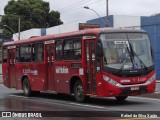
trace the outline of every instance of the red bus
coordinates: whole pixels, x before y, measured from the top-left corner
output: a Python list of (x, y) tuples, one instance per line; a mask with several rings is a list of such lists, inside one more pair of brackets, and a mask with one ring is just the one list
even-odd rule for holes
[(125, 100), (129, 96), (151, 93), (155, 92), (155, 80), (156, 80), (154, 63), (153, 58), (153, 54), (147, 33), (144, 30), (128, 29), (101, 28), (96, 29), (91, 29), (74, 32), (53, 35), (49, 35), (11, 42), (7, 42), (3, 44), (3, 61), (2, 65), (3, 69), (3, 82), (6, 87), (10, 88), (21, 89), (24, 91), (24, 95), (28, 96), (40, 93), (40, 91), (53, 91), (57, 93), (62, 93), (74, 95), (76, 100), (79, 102), (83, 102), (87, 96), (108, 97), (114, 97), (118, 100)]

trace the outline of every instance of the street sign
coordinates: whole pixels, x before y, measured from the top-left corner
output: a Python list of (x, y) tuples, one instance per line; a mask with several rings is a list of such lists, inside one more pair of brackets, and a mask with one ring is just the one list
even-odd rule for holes
[(3, 42), (7, 42), (14, 41), (13, 39), (3, 39)]
[(79, 23), (79, 30), (89, 29), (94, 28), (100, 28), (100, 25), (98, 24), (93, 24), (83, 23)]

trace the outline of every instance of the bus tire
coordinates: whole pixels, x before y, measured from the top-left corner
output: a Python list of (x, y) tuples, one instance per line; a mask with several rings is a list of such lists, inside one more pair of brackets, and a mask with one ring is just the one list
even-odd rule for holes
[(115, 97), (117, 101), (122, 101), (126, 100), (128, 96), (119, 96)]
[(32, 95), (35, 96), (39, 96), (40, 95), (40, 91), (32, 91)]
[(23, 84), (23, 92), (25, 96), (31, 96), (31, 88), (30, 83), (27, 77), (25, 79), (24, 77)]
[(80, 82), (79, 80), (75, 82), (74, 87), (74, 96), (76, 101), (79, 102), (84, 102), (86, 97), (84, 94), (84, 91), (83, 86), (81, 82), (81, 80)]

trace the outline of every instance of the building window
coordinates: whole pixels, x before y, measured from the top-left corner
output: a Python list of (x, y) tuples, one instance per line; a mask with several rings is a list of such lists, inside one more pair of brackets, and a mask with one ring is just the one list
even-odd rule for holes
[(31, 45), (22, 45), (24, 46), (20, 46), (20, 50), (19, 61), (22, 62), (31, 62)]
[(56, 60), (60, 61), (61, 59), (62, 61), (62, 41), (57, 41), (56, 44)]
[(66, 60), (80, 60), (81, 58), (81, 39), (75, 38), (71, 39), (64, 40), (64, 48), (63, 59)]
[(32, 61), (35, 62), (43, 62), (44, 58), (44, 48), (43, 43), (35, 43), (37, 44), (33, 44), (32, 47)]

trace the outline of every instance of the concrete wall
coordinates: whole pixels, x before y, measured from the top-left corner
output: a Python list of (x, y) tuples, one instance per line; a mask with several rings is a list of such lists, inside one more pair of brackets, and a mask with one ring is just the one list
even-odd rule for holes
[[(24, 31), (20, 33), (20, 39), (27, 39), (33, 36), (41, 36), (55, 34), (63, 33), (68, 32), (78, 31), (79, 29), (79, 23), (86, 23), (86, 21), (75, 21), (77, 22), (68, 23), (57, 26), (56, 26), (49, 28), (45, 29), (45, 28), (40, 29), (42, 28), (38, 29), (32, 29)], [(13, 33), (13, 38), (14, 40), (18, 40), (18, 33), (14, 34)]]
[(86, 21), (75, 21), (77, 22), (68, 23), (53, 27), (49, 28), (46, 29), (46, 34), (48, 35), (52, 34), (56, 34), (68, 32), (78, 31), (79, 29), (79, 23), (86, 23)]
[[(41, 29), (29, 29), (31, 30), (27, 30), (20, 33), (20, 39), (27, 39), (33, 36), (41, 36)], [(18, 40), (18, 33), (14, 34), (13, 33), (13, 38), (14, 40)]]

